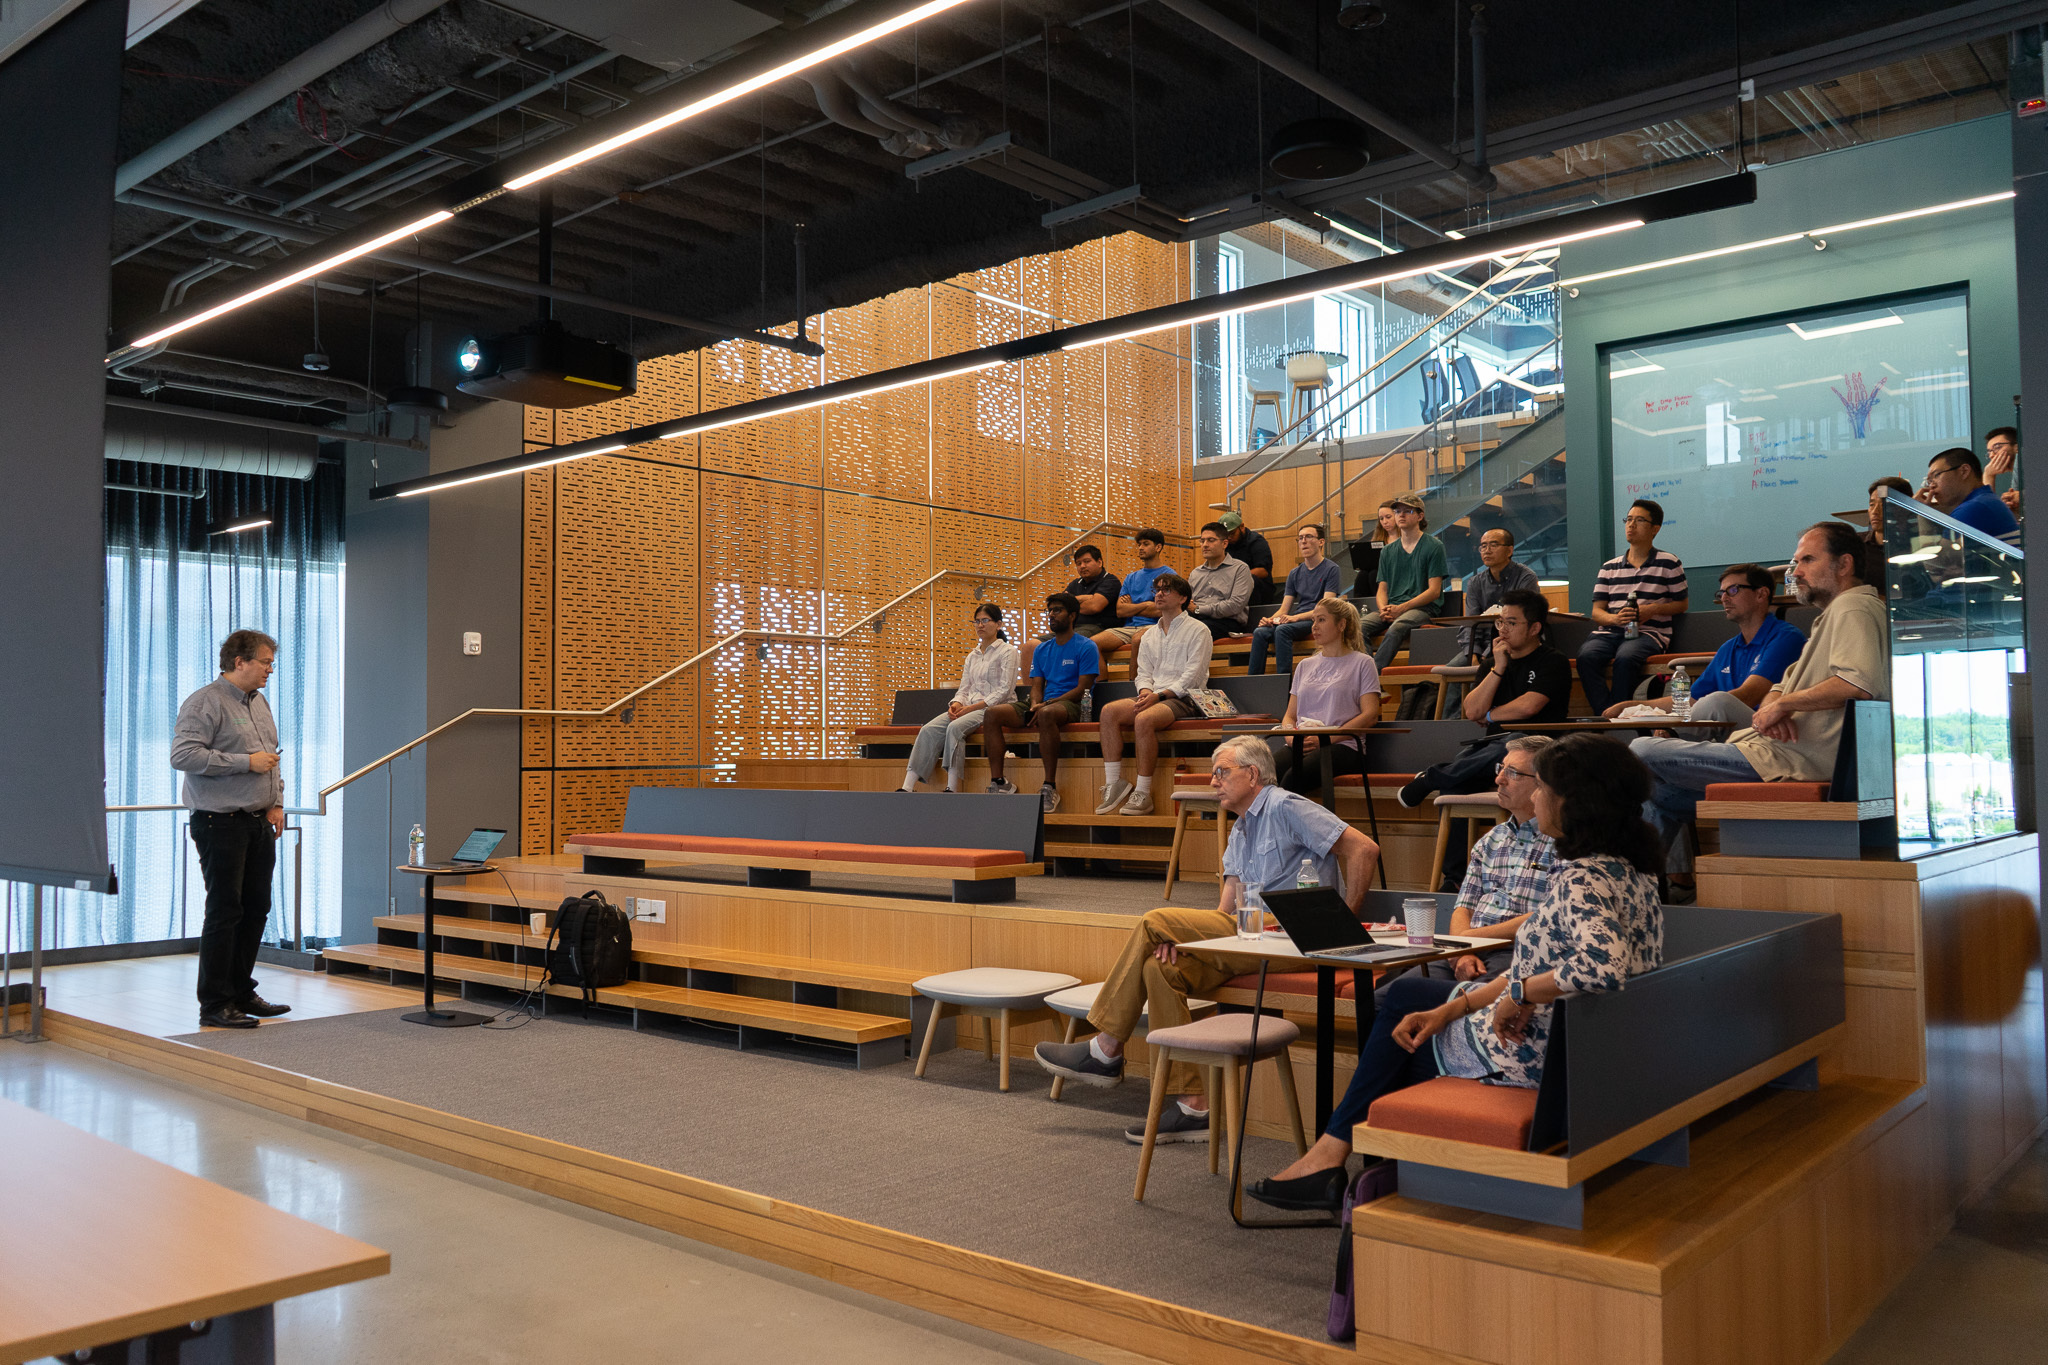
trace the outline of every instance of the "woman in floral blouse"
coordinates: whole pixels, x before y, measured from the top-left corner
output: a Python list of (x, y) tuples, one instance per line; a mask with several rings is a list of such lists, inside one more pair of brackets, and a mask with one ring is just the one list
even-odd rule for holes
[(1663, 926), (1655, 873), (1662, 862), (1657, 836), (1639, 815), (1651, 782), (1647, 771), (1622, 742), (1582, 732), (1536, 753), (1535, 813), (1539, 830), (1555, 839), (1556, 853), (1548, 895), (1517, 933), (1512, 968), (1495, 981), (1452, 983), (1411, 974), (1390, 986), (1351, 1083), (1324, 1133), (1308, 1153), (1276, 1176), (1253, 1184), (1247, 1193), (1279, 1208), (1335, 1210), (1341, 1201), (1353, 1128), (1382, 1094), (1442, 1075), (1477, 1078), (1532, 1089), (1540, 1082), (1554, 1002), (1567, 994), (1610, 990), (1661, 965)]

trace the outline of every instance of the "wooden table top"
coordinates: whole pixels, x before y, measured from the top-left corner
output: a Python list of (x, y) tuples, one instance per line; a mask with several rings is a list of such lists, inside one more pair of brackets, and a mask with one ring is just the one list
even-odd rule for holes
[(1691, 728), (1730, 729), (1743, 728), (1726, 721), (1691, 721), (1666, 717), (1662, 719), (1638, 719), (1614, 720), (1583, 718), (1553, 723), (1523, 722), (1500, 723), (1503, 731), (1555, 733), (1560, 732), (1591, 731), (1685, 729)]
[(13, 1102), (0, 1101), (0, 1206), (7, 1230), (0, 1238), (0, 1360), (22, 1360), (69, 1352), (269, 1304), (284, 1298), (389, 1273), (390, 1254), (121, 1147)]

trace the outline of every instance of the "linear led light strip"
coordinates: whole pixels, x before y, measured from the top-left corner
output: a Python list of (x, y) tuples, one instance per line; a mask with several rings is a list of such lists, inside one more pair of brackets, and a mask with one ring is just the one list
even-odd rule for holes
[(324, 256), (317, 261), (132, 342), (134, 348), (148, 346), (311, 278), (325, 273), (342, 264), (400, 241), (452, 217), (452, 213), (444, 210), (433, 213), (367, 242), (336, 254)]
[(802, 56), (579, 151), (505, 183), (505, 189), (513, 192), (723, 105), (961, 4), (968, 0), (930, 0), (926, 4)]
[(1818, 239), (1851, 231), (2009, 200), (2015, 198), (2015, 192), (2008, 190), (1986, 195), (1798, 232), (1774, 236), (1743, 243), (1560, 280), (1560, 287), (1568, 287), (1746, 252), (1808, 239)]

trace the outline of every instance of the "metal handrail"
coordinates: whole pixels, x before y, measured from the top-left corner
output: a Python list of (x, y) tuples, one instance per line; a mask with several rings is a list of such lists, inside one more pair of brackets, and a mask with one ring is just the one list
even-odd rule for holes
[(898, 605), (948, 578), (985, 583), (1023, 583), (1100, 532), (1143, 529), (1129, 524), (1102, 521), (1079, 534), (1019, 575), (948, 569), (935, 573), (834, 635), (749, 629), (733, 632), (605, 706), (597, 709), (562, 709), (473, 707), (320, 790), (320, 807), (304, 813), (325, 815), (328, 797), (468, 719), (483, 716), (566, 719), (600, 719), (623, 710), (639, 698), (734, 643), (750, 640), (824, 644), (842, 643)]
[[(1299, 450), (1306, 440), (1297, 440), (1283, 450), (1283, 439), (1297, 428), (1320, 417), (1325, 421), (1340, 420), (1373, 398), (1503, 303), (1527, 290), (1526, 285), (1499, 296), (1485, 295), (1490, 300), (1485, 308), (1366, 393), (1355, 398), (1332, 419), (1328, 414), (1336, 400), (1417, 340), (1429, 336), (1442, 321), (1464, 307), (1499, 278), (1499, 273), (1476, 284), (1468, 284), (1467, 293), (1424, 326), (1365, 368), (1319, 404), (1281, 430), (1264, 449), (1275, 453), (1233, 490), (1226, 484), (1225, 503), (1235, 501), (1241, 510), (1245, 490), (1278, 466), (1279, 462)], [(1532, 249), (1501, 269), (1501, 275), (1520, 267), (1534, 254)]]

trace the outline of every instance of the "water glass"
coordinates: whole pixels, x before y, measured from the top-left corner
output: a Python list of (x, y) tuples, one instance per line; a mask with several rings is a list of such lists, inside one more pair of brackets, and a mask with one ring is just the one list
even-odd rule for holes
[(1263, 936), (1266, 911), (1262, 896), (1257, 891), (1245, 891), (1242, 896), (1236, 911), (1237, 925), (1237, 936), (1241, 939), (1257, 939)]
[(1434, 930), (1437, 912), (1437, 903), (1433, 897), (1410, 897), (1403, 900), (1403, 908), (1408, 944), (1412, 946), (1433, 946), (1435, 937)]

